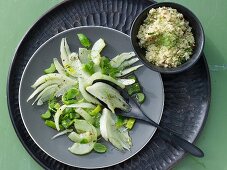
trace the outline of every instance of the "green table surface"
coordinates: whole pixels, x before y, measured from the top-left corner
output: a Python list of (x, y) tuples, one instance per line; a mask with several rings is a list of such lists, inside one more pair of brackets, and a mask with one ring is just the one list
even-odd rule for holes
[[(226, 127), (227, 115), (226, 111), (227, 91), (227, 41), (226, 43), (227, 35), (227, 0), (175, 0), (173, 1), (183, 4), (192, 10), (198, 17), (201, 21), (205, 30), (206, 38), (205, 53), (210, 69), (212, 85), (212, 100), (208, 118), (205, 126), (199, 138), (196, 143), (205, 153), (205, 157), (201, 159), (195, 158), (187, 155), (183, 160), (176, 165), (174, 169), (179, 170), (204, 170), (227, 170), (226, 155), (227, 151), (226, 142), (227, 138)], [(0, 116), (0, 170), (7, 170), (15, 169), (20, 170), (38, 170), (43, 168), (35, 162), (23, 147), (16, 135), (11, 122), (8, 111), (7, 104), (6, 87), (8, 70), (16, 48), (21, 39), (26, 32), (41, 15), (49, 9), (61, 1), (62, 0), (0, 0), (0, 75), (1, 79), (0, 84), (0, 101), (1, 105)]]

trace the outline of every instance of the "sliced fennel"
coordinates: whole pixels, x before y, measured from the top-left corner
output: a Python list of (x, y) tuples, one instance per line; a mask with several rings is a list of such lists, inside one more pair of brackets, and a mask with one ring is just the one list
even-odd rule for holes
[(121, 109), (125, 111), (129, 111), (130, 110), (130, 106), (126, 103), (124, 99), (116, 89), (109, 85), (101, 82), (98, 82), (90, 86), (85, 89), (91, 94), (96, 97), (100, 100), (104, 102), (113, 113), (115, 109), (116, 108), (117, 108)]
[(101, 106), (101, 104), (97, 99), (87, 92), (85, 88), (85, 84), (83, 79), (79, 78), (79, 89), (83, 97), (89, 102), (96, 104), (100, 104)]
[(90, 142), (90, 143), (83, 144), (79, 143), (75, 143), (69, 148), (67, 149), (72, 153), (78, 155), (83, 155), (88, 153), (91, 152), (94, 147), (95, 142), (94, 144), (94, 142)]
[(67, 105), (67, 108), (87, 108), (94, 109), (96, 106), (90, 103), (79, 103), (75, 104)]
[(119, 55), (118, 55), (110, 61), (111, 66), (115, 68), (119, 67), (123, 62), (135, 56), (135, 53), (134, 52), (131, 52), (127, 53), (123, 53)]
[(97, 139), (97, 131), (95, 127), (90, 123), (85, 120), (82, 120), (76, 119), (74, 123), (74, 126), (76, 130), (80, 133), (82, 133), (89, 132), (91, 137), (92, 142), (93, 141), (96, 141)]
[(66, 38), (63, 38), (61, 41), (60, 49), (61, 57), (62, 62), (64, 67), (69, 64), (69, 60), (68, 56), (69, 56), (71, 52), (70, 53), (69, 47), (67, 43)]
[(67, 129), (53, 136), (51, 139), (54, 139), (58, 137), (66, 134), (73, 131), (73, 129)]
[(92, 141), (92, 137), (90, 132), (86, 132), (82, 133), (79, 134), (75, 132), (71, 132), (68, 136), (70, 140), (76, 143), (81, 143), (82, 141), (86, 141), (86, 143), (88, 143)]
[(74, 123), (75, 128), (78, 132), (79, 133), (73, 132), (71, 132), (68, 137), (70, 137), (68, 138), (74, 142), (83, 143), (87, 143), (92, 142), (97, 140), (98, 133), (97, 132), (96, 128), (94, 126), (83, 120), (75, 120), (75, 125)]
[(70, 89), (74, 86), (75, 86), (76, 82), (74, 85), (74, 83), (70, 83), (66, 82), (67, 83), (63, 83), (58, 87), (60, 88), (56, 91), (55, 96), (57, 97), (61, 96)]
[(59, 80), (54, 80), (52, 81), (48, 81), (42, 84), (31, 94), (27, 100), (27, 102), (33, 98), (34, 96), (43, 91), (43, 90), (51, 85), (55, 84), (59, 84), (60, 83)]
[(104, 107), (102, 115), (100, 119), (100, 131), (102, 136), (105, 140), (110, 142), (116, 147), (120, 150), (124, 150), (125, 149), (130, 150), (131, 144), (132, 146), (131, 139), (128, 134), (128, 131), (126, 130), (122, 130), (122, 131), (118, 129), (117, 128), (115, 125), (114, 114), (110, 111)]
[(59, 119), (61, 115), (67, 106), (68, 105), (64, 105), (60, 107), (57, 111), (54, 116), (54, 120), (55, 124), (57, 130), (60, 131), (59, 123)]
[(79, 58), (82, 64), (85, 64), (89, 62), (90, 60), (91, 50), (87, 50), (86, 48), (79, 48)]
[(101, 64), (100, 63), (101, 57), (100, 52), (102, 51), (106, 44), (105, 43), (103, 39), (98, 39), (100, 40), (96, 41), (91, 50), (91, 58), (93, 62), (97, 65)]
[(82, 77), (86, 78), (88, 75), (83, 71), (82, 66), (82, 65), (79, 59), (78, 54), (73, 52), (73, 53), (70, 54), (69, 58), (69, 62), (66, 66), (65, 64), (65, 68), (68, 74), (69, 73), (71, 76), (76, 77)]
[(59, 73), (65, 75), (66, 74), (65, 71), (64, 67), (61, 65), (57, 59), (58, 58), (54, 58), (53, 60), (55, 67), (58, 72)]
[(124, 84), (109, 76), (103, 74), (99, 72), (98, 72), (96, 73), (95, 73), (87, 80), (85, 84), (87, 85), (85, 86), (89, 86), (92, 85), (94, 81), (99, 80), (104, 80), (109, 81), (117, 85), (123, 89), (124, 87), (125, 89), (125, 85)]
[(35, 88), (36, 88), (40, 85), (49, 81), (57, 80), (59, 83), (64, 82), (76, 83), (78, 81), (74, 79), (73, 79), (61, 74), (57, 73), (53, 73), (45, 75), (44, 75), (37, 79), (35, 83), (30, 87)]
[(132, 65), (138, 61), (140, 60), (137, 58), (132, 58), (132, 59), (125, 61), (118, 67), (121, 69), (123, 69)]
[(58, 88), (58, 85), (52, 85), (47, 87), (40, 93), (39, 94), (36, 98), (32, 105), (37, 101), (38, 101), (37, 104), (37, 105), (41, 105), (50, 98), (50, 96), (54, 93), (55, 93)]
[(131, 85), (135, 83), (135, 80), (133, 79), (117, 79), (117, 81), (125, 85), (126, 86)]
[(92, 124), (94, 123), (94, 119), (90, 116), (90, 114), (86, 112), (86, 111), (81, 108), (78, 108), (74, 110), (76, 111), (76, 112), (82, 116), (80, 117), (82, 117), (88, 122)]
[(126, 69), (117, 74), (116, 73), (116, 77), (121, 77), (126, 75), (134, 71), (143, 66), (142, 64), (140, 65), (134, 66)]

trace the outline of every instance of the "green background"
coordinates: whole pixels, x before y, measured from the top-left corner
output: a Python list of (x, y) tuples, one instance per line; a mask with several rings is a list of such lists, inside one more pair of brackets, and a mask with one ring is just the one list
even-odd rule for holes
[[(201, 134), (197, 142), (198, 146), (202, 148), (205, 153), (205, 158), (199, 159), (188, 156), (173, 168), (179, 170), (204, 170), (202, 169), (211, 170), (227, 170), (226, 155), (227, 151), (226, 142), (227, 137), (226, 128), (227, 112), (226, 114), (227, 88), (226, 89), (227, 81), (226, 75), (227, 67), (227, 45), (226, 41), (227, 37), (227, 0), (173, 0), (176, 2), (180, 3), (188, 7), (196, 14), (203, 24), (206, 36), (205, 54), (211, 71), (212, 89), (212, 101), (208, 119), (204, 129)], [(0, 116), (0, 170), (7, 170), (15, 169), (20, 170), (37, 170), (42, 169), (30, 156), (23, 147), (16, 135), (10, 120), (7, 107), (6, 85), (9, 66), (16, 48), (19, 42), (25, 33), (41, 15), (53, 6), (62, 0), (0, 0), (0, 75), (1, 79), (0, 84), (0, 101), (1, 105)]]

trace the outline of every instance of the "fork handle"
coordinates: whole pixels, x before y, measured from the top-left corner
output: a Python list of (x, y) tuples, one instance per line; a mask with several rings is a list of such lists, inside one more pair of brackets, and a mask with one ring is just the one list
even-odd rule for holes
[(171, 143), (180, 147), (185, 151), (196, 157), (204, 157), (204, 154), (202, 150), (193, 144), (173, 133), (168, 131), (169, 132), (164, 132), (162, 130), (160, 134), (163, 139), (166, 140)]
[(161, 131), (162, 135), (161, 135), (163, 139), (164, 139), (180, 147), (185, 151), (196, 157), (204, 157), (204, 154), (202, 150), (193, 144), (189, 142), (181, 137), (177, 135), (168, 129), (166, 129), (162, 127), (151, 119), (144, 113), (144, 114), (147, 119), (145, 121), (149, 122), (152, 126), (157, 127), (157, 129)]

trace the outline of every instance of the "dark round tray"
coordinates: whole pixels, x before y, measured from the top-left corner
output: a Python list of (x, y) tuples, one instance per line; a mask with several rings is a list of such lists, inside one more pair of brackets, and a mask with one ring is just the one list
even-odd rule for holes
[[(145, 0), (68, 0), (61, 3), (42, 16), (31, 28), (25, 35), (17, 49), (9, 71), (7, 89), (8, 104), (9, 112), (14, 128), (21, 142), (29, 153), (43, 168), (56, 170), (61, 169), (74, 169), (74, 168), (61, 163), (45, 154), (33, 141), (26, 130), (21, 118), (18, 101), (18, 93), (21, 76), (24, 69), (28, 61), (37, 48), (50, 38), (58, 33), (73, 27), (89, 25), (98, 25), (110, 27), (121, 31), (127, 34), (129, 34), (132, 21), (143, 9), (156, 2)], [(189, 70), (179, 74), (169, 75), (162, 75), (165, 92), (165, 104), (163, 116), (161, 121), (161, 125), (174, 131), (192, 143), (198, 136), (204, 125), (208, 112), (210, 103), (211, 87), (209, 72), (204, 55), (199, 61)], [(163, 140), (157, 131), (151, 141), (136, 155), (130, 159), (120, 164), (106, 169), (135, 169), (139, 170), (152, 169), (169, 169), (184, 156), (184, 151), (171, 145)]]

